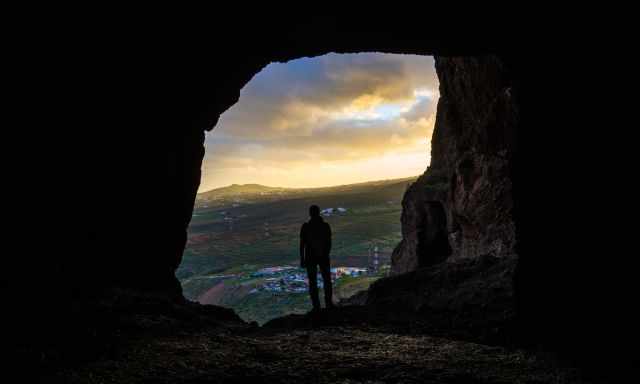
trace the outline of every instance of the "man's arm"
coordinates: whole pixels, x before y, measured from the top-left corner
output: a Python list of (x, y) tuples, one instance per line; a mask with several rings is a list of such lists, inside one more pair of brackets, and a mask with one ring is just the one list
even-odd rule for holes
[(305, 245), (304, 236), (305, 228), (305, 224), (303, 224), (301, 228), (300, 235), (300, 264), (301, 268), (305, 268), (306, 267), (305, 258)]
[(332, 234), (330, 225), (327, 222), (327, 256), (329, 256), (331, 251), (332, 243)]

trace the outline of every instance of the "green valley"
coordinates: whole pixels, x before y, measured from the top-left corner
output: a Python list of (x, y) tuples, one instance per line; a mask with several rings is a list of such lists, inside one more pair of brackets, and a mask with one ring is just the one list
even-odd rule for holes
[[(299, 268), (299, 228), (308, 218), (308, 206), (316, 203), (323, 211), (323, 218), (331, 225), (333, 234), (332, 267), (351, 267), (359, 270), (346, 273), (335, 271), (335, 300), (347, 297), (360, 290), (366, 289), (370, 283), (386, 273), (392, 251), (401, 239), (400, 224), (401, 202), (405, 190), (416, 177), (402, 179), (388, 180), (320, 188), (285, 188), (269, 187), (256, 184), (233, 185), (198, 194), (188, 235), (188, 241), (178, 273), (186, 298), (206, 304), (214, 304), (232, 307), (244, 320), (263, 322), (283, 314), (306, 312), (310, 307), (303, 270)], [(285, 269), (273, 271), (272, 267)]]

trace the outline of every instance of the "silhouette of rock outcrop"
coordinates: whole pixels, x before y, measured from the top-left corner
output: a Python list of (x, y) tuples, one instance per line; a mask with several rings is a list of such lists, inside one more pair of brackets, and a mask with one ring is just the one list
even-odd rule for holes
[(406, 332), (419, 332), (491, 344), (516, 344), (515, 333), (515, 314), (513, 280), (517, 258), (511, 257), (480, 256), (419, 269), (415, 271), (378, 280), (367, 290), (340, 302), (340, 306), (332, 310), (324, 310), (320, 314), (290, 315), (269, 321), (264, 325), (264, 329), (311, 329), (317, 327), (366, 325)]
[(519, 125), (519, 108), (514, 96), (517, 90), (502, 59), (495, 56), (456, 58), (436, 57), (436, 68), (440, 82), (440, 96), (432, 142), (431, 164), (425, 173), (407, 191), (403, 200), (402, 226), (403, 240), (394, 252), (392, 260), (392, 273), (403, 273), (440, 262), (446, 259), (474, 258), (489, 254), (498, 257), (515, 256), (516, 235), (513, 208), (512, 181), (513, 155), (515, 151), (515, 134)]

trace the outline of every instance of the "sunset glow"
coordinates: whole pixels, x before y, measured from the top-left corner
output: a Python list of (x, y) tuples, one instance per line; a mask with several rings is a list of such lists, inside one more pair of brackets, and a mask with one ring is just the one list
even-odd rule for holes
[(239, 101), (222, 115), (215, 129), (207, 134), (201, 191), (232, 184), (256, 183), (271, 186), (294, 187), (315, 187), (412, 176), (423, 173), (430, 161), (430, 143), (439, 93), (433, 58), (425, 56), (367, 53), (363, 54), (330, 54), (313, 58), (303, 58), (284, 63), (272, 63), (255, 76), (242, 90)]

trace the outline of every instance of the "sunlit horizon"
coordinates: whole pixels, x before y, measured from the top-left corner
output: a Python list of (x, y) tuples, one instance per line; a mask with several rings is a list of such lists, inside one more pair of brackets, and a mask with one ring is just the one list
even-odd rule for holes
[(425, 56), (368, 53), (364, 54), (330, 54), (318, 57), (298, 59), (285, 63), (271, 63), (260, 72), (242, 89), (239, 101), (223, 114), (214, 130), (207, 133), (205, 142), (206, 152), (202, 170), (202, 180), (198, 193), (235, 184), (259, 184), (273, 187), (296, 188), (315, 188), (417, 176), (425, 171), (430, 162), (431, 140), (438, 97), (438, 82), (432, 57)]
[(399, 177), (375, 179), (369, 180), (361, 180), (343, 183), (334, 184), (330, 185), (308, 186), (292, 186), (274, 185), (258, 183), (232, 183), (225, 185), (215, 187), (211, 189), (203, 190), (199, 190), (198, 193), (205, 193), (210, 191), (234, 186), (235, 185), (243, 186), (248, 185), (259, 185), (263, 187), (273, 188), (294, 189), (307, 189), (339, 187), (340, 186), (360, 184), (382, 181), (398, 180), (414, 178), (421, 176), (421, 174), (417, 174), (415, 175), (403, 176)]

